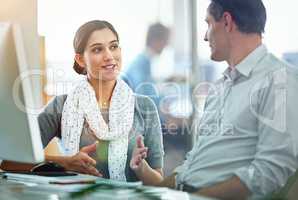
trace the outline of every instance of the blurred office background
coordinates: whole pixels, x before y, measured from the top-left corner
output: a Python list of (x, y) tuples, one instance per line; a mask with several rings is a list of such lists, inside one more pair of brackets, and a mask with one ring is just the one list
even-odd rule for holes
[[(209, 57), (210, 51), (208, 44), (203, 40), (207, 25), (204, 20), (209, 0), (107, 0), (87, 0), (83, 1), (63, 0), (0, 0), (1, 5), (0, 12), (0, 20), (20, 23), (23, 29), (27, 56), (30, 68), (41, 70), (42, 76), (33, 77), (36, 105), (37, 109), (46, 104), (52, 96), (67, 93), (76, 81), (82, 78), (74, 72), (72, 68), (74, 54), (73, 53), (72, 43), (75, 32), (80, 25), (87, 21), (95, 19), (102, 19), (111, 22), (119, 33), (123, 57), (123, 71), (142, 50), (144, 50), (147, 29), (150, 24), (160, 22), (171, 29), (169, 44), (158, 58), (153, 61), (151, 72), (160, 96), (163, 100), (158, 106), (162, 120), (165, 149), (165, 174), (169, 175), (176, 166), (184, 160), (185, 153), (193, 146), (193, 136), (202, 113), (207, 84), (202, 83), (211, 83), (220, 77), (223, 70), (227, 67), (226, 63), (216, 63), (211, 61)], [(283, 58), (294, 65), (298, 66), (298, 29), (296, 25), (298, 2), (290, 0), (263, 0), (267, 9), (267, 24), (264, 36), (264, 41), (268, 48), (279, 57)], [(50, 153), (58, 153), (55, 149), (51, 149)]]

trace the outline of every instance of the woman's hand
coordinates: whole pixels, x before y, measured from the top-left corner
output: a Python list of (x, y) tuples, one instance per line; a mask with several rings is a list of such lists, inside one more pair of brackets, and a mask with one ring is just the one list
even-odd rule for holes
[(142, 172), (144, 160), (147, 156), (147, 154), (148, 148), (144, 146), (143, 138), (141, 135), (137, 137), (136, 141), (136, 145), (133, 151), (132, 156), (130, 163), (130, 165), (131, 169), (135, 171)]
[(163, 179), (162, 173), (162, 169), (160, 168), (154, 169), (149, 165), (145, 159), (147, 156), (148, 148), (144, 145), (142, 136), (138, 136), (136, 140), (136, 145), (133, 151), (132, 156), (130, 163), (130, 167), (135, 173), (138, 178), (146, 185), (158, 185)]
[(88, 174), (96, 176), (102, 176), (102, 174), (98, 172), (99, 171), (95, 168), (96, 164), (96, 161), (88, 155), (91, 153), (95, 152), (96, 150), (97, 143), (95, 143), (90, 145), (89, 145), (82, 148), (76, 155), (69, 157), (64, 157), (65, 159), (61, 161), (62, 166), (66, 168), (68, 170), (75, 171), (81, 173)]

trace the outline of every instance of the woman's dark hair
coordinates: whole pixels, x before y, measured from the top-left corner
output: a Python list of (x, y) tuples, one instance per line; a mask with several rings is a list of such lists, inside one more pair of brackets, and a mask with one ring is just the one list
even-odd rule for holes
[[(119, 41), (119, 37), (118, 34), (115, 29), (109, 22), (105, 21), (97, 20), (92, 20), (94, 21), (90, 21), (84, 24), (78, 29), (76, 33), (73, 41), (73, 45), (75, 53), (79, 54), (83, 54), (83, 53), (85, 49), (89, 38), (92, 33), (97, 30), (101, 30), (107, 28), (113, 32), (115, 34), (117, 41)], [(83, 69), (75, 60), (73, 67), (75, 71), (79, 74), (87, 75), (87, 72), (84, 67)]]
[(240, 32), (247, 33), (256, 33), (260, 34), (264, 33), (264, 30), (266, 22), (266, 10), (262, 0), (211, 0), (211, 2), (208, 9), (209, 13), (213, 16), (216, 21), (220, 20), (224, 12), (229, 12), (236, 24)]

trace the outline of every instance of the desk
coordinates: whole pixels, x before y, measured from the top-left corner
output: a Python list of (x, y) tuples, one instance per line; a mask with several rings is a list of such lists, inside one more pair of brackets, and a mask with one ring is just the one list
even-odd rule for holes
[(165, 188), (151, 187), (145, 187), (151, 189), (152, 189), (152, 193), (158, 193), (156, 194), (162, 193), (161, 197), (154, 197), (134, 192), (130, 189), (109, 190), (98, 192), (93, 192), (80, 197), (74, 198), (69, 197), (70, 191), (73, 191), (77, 188), (84, 187), (84, 185), (65, 185), (43, 184), (21, 183), (22, 182), (11, 181), (0, 178), (0, 189), (1, 199), (5, 199), (14, 200), (18, 199), (27, 200), (41, 199), (44, 200), (53, 200), (76, 199), (81, 199), (88, 200), (97, 199), (95, 200), (104, 199), (111, 199), (132, 200), (151, 199), (182, 200), (212, 200), (208, 198), (190, 195), (186, 193)]

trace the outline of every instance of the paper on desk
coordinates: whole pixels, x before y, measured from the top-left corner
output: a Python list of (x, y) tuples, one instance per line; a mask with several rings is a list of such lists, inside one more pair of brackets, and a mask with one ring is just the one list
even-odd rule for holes
[(142, 185), (142, 182), (141, 181), (135, 182), (130, 182), (120, 181), (109, 179), (99, 178), (96, 180), (96, 184), (102, 184), (109, 185), (113, 186), (118, 187), (133, 188), (138, 187)]
[(94, 184), (89, 185), (77, 191), (72, 192), (70, 195), (72, 197), (79, 197), (85, 195), (86, 193), (90, 194), (91, 193), (96, 194), (99, 190), (102, 196), (103, 195), (103, 191), (106, 195), (113, 195), (113, 198), (119, 191), (120, 190), (122, 192), (121, 197), (123, 197), (123, 191), (126, 191), (125, 195), (126, 194), (128, 190), (130, 195), (131, 191), (133, 194), (135, 190), (136, 189), (142, 186), (142, 182), (128, 182), (112, 180), (110, 179), (99, 178), (95, 181), (97, 182)]
[(81, 174), (79, 174), (75, 176), (67, 176), (51, 177), (35, 175), (24, 174), (14, 173), (3, 173), (3, 177), (9, 180), (13, 180), (17, 181), (28, 182), (44, 184), (74, 184), (91, 183), (95, 183), (98, 178), (99, 177), (89, 175)]

